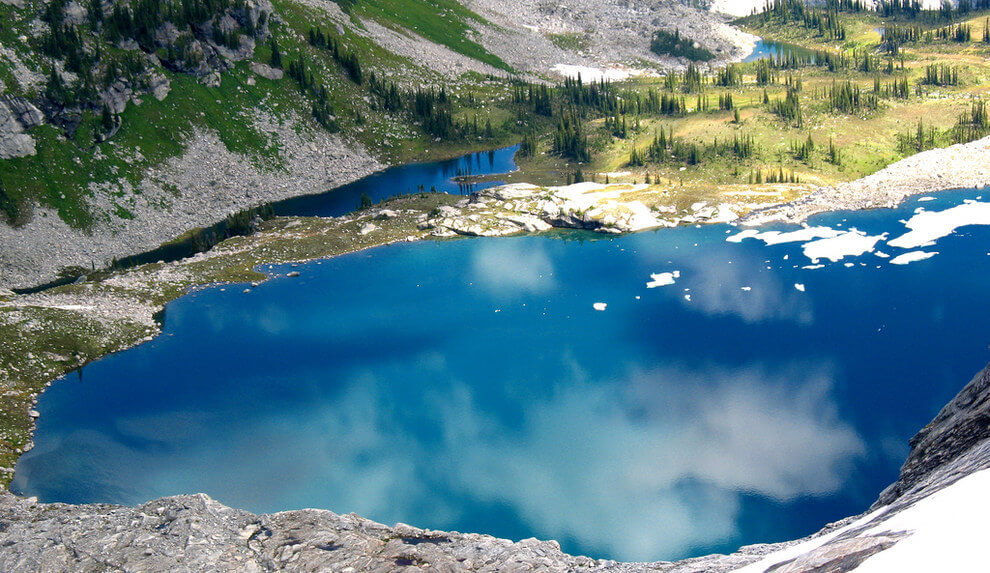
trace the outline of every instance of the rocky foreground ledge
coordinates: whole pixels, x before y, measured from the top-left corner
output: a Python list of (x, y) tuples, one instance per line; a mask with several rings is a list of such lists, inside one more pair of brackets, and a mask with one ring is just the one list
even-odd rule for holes
[[(401, 523), (390, 528), (352, 514), (341, 516), (325, 510), (301, 510), (261, 516), (229, 508), (203, 495), (168, 497), (139, 506), (45, 504), (0, 492), (0, 570), (11, 571), (422, 571), (600, 571), (719, 572), (737, 570), (788, 572), (838, 572), (856, 569), (892, 570), (889, 559), (878, 568), (877, 561), (905, 547), (916, 551), (900, 551), (900, 559), (910, 558), (913, 570), (938, 570), (941, 564), (978, 564), (982, 547), (977, 543), (958, 543), (953, 547), (928, 545), (946, 513), (979, 536), (977, 520), (986, 520), (986, 469), (990, 468), (990, 366), (986, 367), (912, 441), (912, 450), (899, 480), (887, 489), (869, 513), (838, 522), (803, 540), (770, 545), (749, 546), (732, 555), (715, 555), (677, 562), (623, 563), (564, 554), (556, 542), (531, 539), (515, 542), (482, 535), (421, 530)], [(906, 523), (920, 523), (919, 531), (902, 526)], [(917, 549), (924, 551), (919, 562)]]

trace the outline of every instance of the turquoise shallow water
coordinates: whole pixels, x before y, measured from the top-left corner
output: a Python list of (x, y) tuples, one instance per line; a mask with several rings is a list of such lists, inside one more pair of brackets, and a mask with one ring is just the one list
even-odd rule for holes
[(753, 50), (747, 57), (743, 59), (744, 63), (772, 57), (780, 58), (792, 54), (797, 57), (814, 59), (815, 54), (814, 51), (797, 45), (768, 40), (758, 39)]
[[(355, 512), (382, 522), (481, 532), (509, 538), (557, 538), (566, 551), (622, 559), (670, 559), (802, 536), (835, 519), (863, 511), (896, 475), (910, 438), (986, 363), (988, 339), (981, 327), (988, 312), (990, 227), (969, 226), (935, 243), (935, 257), (900, 267), (871, 252), (810, 270), (800, 243), (726, 242), (740, 228), (718, 225), (670, 229), (612, 238), (579, 233), (403, 244), (299, 266), (300, 278), (277, 278), (245, 294), (236, 286), (197, 291), (168, 305), (162, 337), (104, 359), (53, 385), (41, 398), (35, 448), (19, 460), (13, 488), (46, 501), (139, 503), (163, 495), (203, 491), (232, 506), (263, 512), (309, 507)], [(819, 216), (811, 224), (898, 237), (916, 208), (940, 211), (982, 194), (960, 190), (923, 203), (913, 199), (900, 209)], [(677, 271), (673, 285), (647, 289), (652, 274)], [(876, 250), (894, 255), (903, 252), (880, 241)]]

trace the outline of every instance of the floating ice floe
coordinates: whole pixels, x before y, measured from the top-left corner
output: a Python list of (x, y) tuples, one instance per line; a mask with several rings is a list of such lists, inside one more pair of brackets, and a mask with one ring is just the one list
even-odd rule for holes
[(674, 271), (672, 272), (667, 272), (652, 274), (650, 275), (652, 280), (646, 284), (647, 288), (653, 288), (666, 286), (675, 284), (676, 279), (680, 277), (680, 271)]
[(746, 286), (740, 287), (742, 289), (740, 290), (746, 291), (748, 292), (752, 290), (752, 287)]
[(836, 237), (845, 233), (828, 227), (820, 226), (818, 227), (807, 227), (788, 232), (774, 231), (761, 232), (755, 229), (749, 229), (727, 238), (726, 241), (731, 242), (738, 243), (745, 239), (750, 238), (760, 240), (769, 246), (782, 243), (812, 241), (810, 240), (819, 239)]
[(933, 244), (936, 240), (952, 234), (959, 227), (970, 225), (990, 225), (990, 203), (969, 202), (943, 211), (924, 211), (916, 214), (904, 224), (912, 230), (888, 242), (889, 245), (906, 249), (912, 249)]
[(802, 248), (805, 255), (816, 265), (820, 259), (828, 259), (833, 262), (837, 262), (847, 256), (859, 256), (867, 252), (872, 252), (878, 242), (885, 239), (887, 234), (872, 236), (855, 229), (851, 229), (834, 236), (805, 243)]
[(891, 256), (890, 255), (884, 252), (880, 251), (876, 251), (875, 250), (874, 255), (881, 258), (888, 258)]
[(685, 300), (689, 302), (691, 301), (691, 295), (689, 294), (685, 294), (684, 297)]
[(594, 310), (599, 311), (605, 311), (607, 307), (607, 303), (601, 302), (595, 302), (597, 303), (593, 303), (593, 306)]
[(825, 265), (821, 264), (816, 264), (814, 265), (807, 265), (800, 267), (803, 269), (810, 270), (814, 270), (824, 268)]
[(905, 265), (914, 262), (928, 259), (938, 254), (938, 252), (911, 251), (911, 252), (905, 253), (891, 259), (890, 264)]
[(930, 196), (924, 196), (926, 197), (922, 197), (917, 200), (919, 202), (926, 202), (935, 200), (937, 198)]
[(805, 292), (805, 285), (801, 283), (795, 283), (794, 286), (795, 289), (801, 292)]

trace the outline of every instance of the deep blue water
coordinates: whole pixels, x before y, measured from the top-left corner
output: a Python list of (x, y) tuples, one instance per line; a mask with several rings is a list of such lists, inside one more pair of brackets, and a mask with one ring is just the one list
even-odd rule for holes
[[(432, 528), (483, 532), (507, 538), (557, 538), (568, 552), (625, 559), (671, 559), (806, 535), (829, 521), (863, 511), (896, 476), (911, 437), (987, 362), (989, 340), (981, 326), (990, 309), (989, 227), (966, 227), (936, 243), (932, 258), (900, 267), (869, 253), (811, 270), (799, 243), (725, 242), (735, 226), (673, 228), (608, 239), (583, 233), (401, 244), (300, 266), (301, 278), (279, 277), (245, 294), (238, 285), (197, 291), (168, 305), (163, 335), (139, 347), (108, 357), (53, 385), (39, 401), (36, 446), (18, 463), (13, 488), (46, 501), (138, 503), (167, 494), (205, 492), (227, 504), (258, 512), (317, 507)], [(900, 209), (824, 215), (811, 223), (899, 236), (918, 202), (912, 199)], [(943, 194), (923, 207), (939, 211), (981, 194), (970, 191)], [(651, 274), (678, 270), (675, 285), (647, 289)], [(895, 255), (901, 251), (881, 243), (877, 249)]]
[(814, 51), (797, 45), (785, 43), (777, 42), (770, 40), (759, 39), (756, 43), (753, 52), (743, 59), (743, 62), (752, 62), (763, 58), (778, 57), (792, 53), (796, 56), (801, 56), (814, 58)]
[(289, 216), (340, 216), (352, 211), (359, 205), (362, 195), (366, 194), (375, 202), (399, 195), (424, 191), (436, 191), (453, 194), (465, 194), (502, 184), (502, 181), (471, 182), (457, 179), (509, 173), (517, 169), (513, 158), (520, 145), (490, 151), (478, 152), (445, 161), (407, 164), (390, 168), (325, 193), (288, 199), (273, 204), (275, 214)]

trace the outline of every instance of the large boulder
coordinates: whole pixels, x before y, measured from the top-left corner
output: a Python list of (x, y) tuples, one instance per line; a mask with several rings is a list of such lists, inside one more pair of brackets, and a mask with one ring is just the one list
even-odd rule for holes
[(7, 159), (29, 156), (36, 154), (35, 141), (29, 134), (25, 133), (26, 129), (39, 125), (44, 122), (44, 117), (41, 111), (27, 100), (21, 97), (3, 96), (0, 100), (0, 158)]

